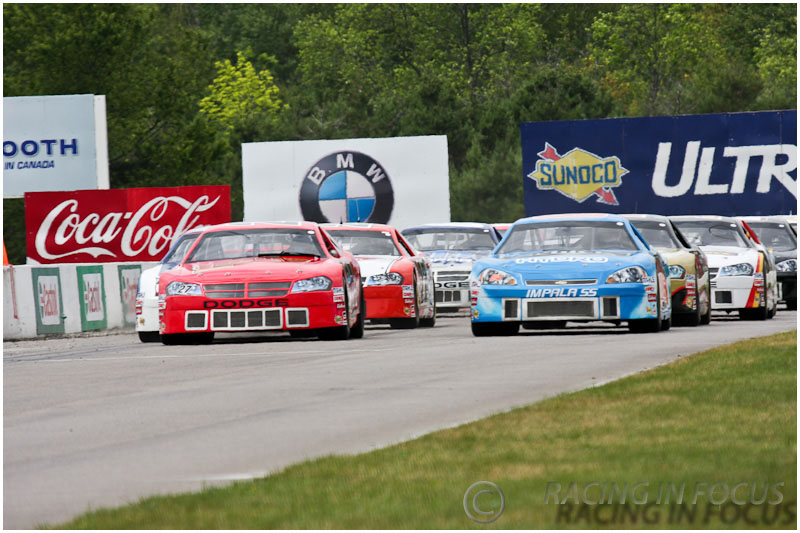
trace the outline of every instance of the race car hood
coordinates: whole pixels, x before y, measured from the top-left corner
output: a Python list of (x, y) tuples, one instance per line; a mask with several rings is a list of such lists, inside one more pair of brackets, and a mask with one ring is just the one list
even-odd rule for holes
[(424, 252), (424, 255), (430, 259), (431, 263), (431, 268), (436, 270), (450, 268), (470, 268), (473, 263), (480, 258), (488, 256), (490, 252), (489, 250), (467, 251), (439, 250), (434, 251)]
[(724, 266), (742, 263), (748, 263), (755, 267), (758, 265), (759, 252), (753, 248), (714, 246), (700, 246), (707, 256), (709, 268), (720, 268)]
[(394, 263), (401, 258), (397, 256), (355, 256), (361, 268), (361, 274), (363, 278), (369, 278), (370, 276), (387, 273)]
[(326, 258), (315, 258), (299, 256), (290, 256), (279, 258), (245, 258), (217, 261), (189, 263), (177, 267), (161, 275), (176, 279), (196, 278), (191, 281), (206, 283), (230, 283), (246, 279), (250, 279), (269, 274), (272, 279), (292, 280), (319, 273), (321, 266), (332, 261)]
[(602, 252), (546, 252), (530, 253), (498, 257), (490, 257), (477, 261), (473, 269), (473, 275), (477, 276), (486, 268), (495, 268), (510, 273), (543, 280), (562, 279), (570, 277), (583, 278), (589, 275), (602, 279), (619, 269), (634, 265), (643, 266), (647, 271), (652, 270), (653, 264), (653, 258), (650, 254), (640, 251), (604, 251)]

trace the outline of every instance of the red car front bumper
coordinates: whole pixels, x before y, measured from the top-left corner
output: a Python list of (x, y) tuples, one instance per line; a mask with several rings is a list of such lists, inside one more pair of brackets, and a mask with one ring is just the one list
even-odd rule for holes
[(169, 296), (159, 301), (160, 334), (211, 332), (311, 329), (342, 326), (347, 323), (347, 315), (343, 295), (334, 295), (330, 290), (306, 293), (290, 294), (277, 298), (229, 298), (219, 299), (202, 296)]
[(364, 293), (367, 311), (366, 316), (367, 319), (391, 318), (413, 318), (417, 315), (414, 303), (413, 289), (409, 292), (408, 288), (398, 285), (386, 286), (364, 287)]

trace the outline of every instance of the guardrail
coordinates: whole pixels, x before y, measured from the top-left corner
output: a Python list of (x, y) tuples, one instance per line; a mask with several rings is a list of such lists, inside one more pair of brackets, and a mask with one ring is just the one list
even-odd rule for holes
[(138, 279), (141, 271), (158, 263), (152, 262), (138, 263), (111, 263), (3, 266), (3, 340), (14, 340), (122, 328), (135, 328), (135, 303)]

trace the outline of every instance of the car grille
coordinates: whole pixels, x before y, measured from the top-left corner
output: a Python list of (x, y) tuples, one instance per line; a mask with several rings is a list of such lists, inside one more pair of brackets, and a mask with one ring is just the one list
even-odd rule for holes
[(465, 301), (467, 290), (461, 290), (437, 289), (435, 292), (435, 299), (436, 303), (460, 303)]
[(259, 282), (257, 283), (249, 283), (245, 289), (245, 283), (217, 284), (208, 284), (203, 286), (204, 291), (206, 296), (210, 298), (245, 298), (245, 292), (247, 297), (255, 298), (268, 297), (280, 297), (286, 295), (291, 285), (291, 282)]
[(529, 300), (525, 302), (525, 319), (532, 320), (548, 318), (573, 318), (588, 319), (597, 318), (596, 307), (596, 300)]
[(471, 271), (443, 271), (441, 272), (435, 272), (435, 281), (439, 282), (454, 281), (464, 281), (468, 280), (471, 273)]

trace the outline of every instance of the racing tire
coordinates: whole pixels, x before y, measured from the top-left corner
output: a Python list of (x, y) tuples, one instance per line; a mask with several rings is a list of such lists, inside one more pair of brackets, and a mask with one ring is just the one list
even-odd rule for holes
[(515, 322), (509, 323), (497, 322), (479, 323), (473, 322), (471, 325), (473, 335), (477, 337), (498, 336), (510, 336), (515, 335), (519, 332), (520, 322)]
[(765, 306), (754, 309), (739, 309), (739, 315), (740, 319), (745, 320), (759, 320), (757, 321), (767, 320), (769, 313), (769, 309)]
[(412, 318), (396, 318), (390, 319), (390, 327), (393, 329), (414, 329), (420, 326), (419, 307), (419, 298), (416, 279), (415, 275), (414, 282), (414, 304), (415, 316)]
[(347, 287), (346, 280), (342, 279), (342, 285), (344, 289), (344, 299), (345, 309), (348, 313), (348, 319), (345, 320), (345, 325), (336, 327), (329, 327), (318, 329), (318, 336), (319, 340), (334, 341), (348, 340), (350, 337), (351, 329), (349, 323), (349, 301), (347, 293)]
[(433, 316), (429, 318), (421, 319), (419, 325), (421, 327), (431, 328), (435, 326), (436, 320), (437, 309), (435, 300), (434, 299), (433, 308)]
[(660, 330), (662, 331), (666, 331), (670, 329), (672, 325), (672, 316), (671, 314), (669, 318), (665, 320), (661, 320), (660, 325)]
[[(628, 321), (628, 327), (630, 332), (635, 333), (654, 333), (662, 330), (664, 321), (661, 320), (660, 293), (656, 292), (656, 316), (659, 318), (649, 319), (636, 319)], [(671, 324), (671, 316), (670, 318), (670, 326)]]
[(786, 299), (786, 305), (788, 310), (797, 310), (797, 301), (796, 297), (791, 299)]
[(161, 335), (156, 331), (138, 331), (138, 337), (141, 343), (153, 343), (161, 341)]
[(675, 316), (675, 325), (685, 326), (692, 327), (696, 327), (702, 323), (703, 316), (701, 314), (701, 310), (699, 300), (696, 304), (696, 308), (694, 312), (689, 314), (680, 314)]
[[(711, 320), (711, 305), (710, 301), (709, 301), (706, 312), (705, 314), (701, 316), (700, 323), (702, 325), (706, 325), (710, 324)], [(710, 290), (709, 293), (710, 295)]]
[(160, 335), (161, 341), (164, 345), (186, 345), (209, 344), (214, 341), (214, 332), (205, 332), (203, 333), (189, 333), (167, 334)]
[(355, 325), (351, 328), (350, 333), (350, 338), (357, 339), (363, 338), (364, 334), (365, 319), (366, 309), (365, 302), (363, 294), (363, 288), (362, 286), (361, 293), (358, 319)]
[(629, 330), (633, 333), (652, 333), (660, 331), (661, 327), (661, 319), (637, 319), (635, 320), (629, 320), (628, 323)]

